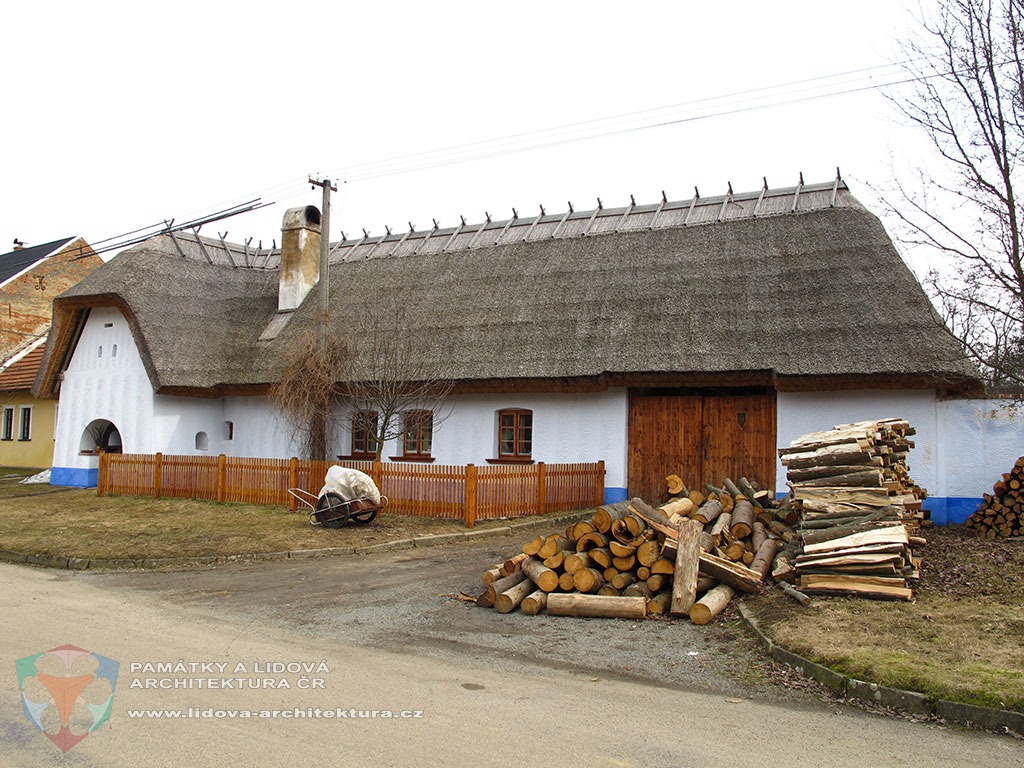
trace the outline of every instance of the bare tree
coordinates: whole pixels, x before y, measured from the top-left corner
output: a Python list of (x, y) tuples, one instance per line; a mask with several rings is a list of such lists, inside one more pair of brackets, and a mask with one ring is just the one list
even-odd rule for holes
[[(448, 351), (443, 349), (441, 340), (413, 332), (407, 312), (396, 300), (385, 298), (363, 309), (352, 320), (350, 328), (355, 353), (345, 369), (344, 381), (339, 382), (338, 390), (343, 400), (352, 410), (352, 426), (370, 436), (370, 443), (379, 461), (386, 442), (409, 435), (430, 441), (433, 431), (450, 415), (446, 400), (452, 389)], [(429, 445), (423, 447), (429, 453)]]
[(290, 352), (281, 379), (271, 390), (271, 397), (288, 417), (294, 431), (293, 435), (306, 458), (329, 461), (335, 435), (334, 407), (337, 399), (337, 377), (347, 357), (344, 341), (332, 337), (324, 341), (323, 334), (314, 329), (307, 329), (289, 348)]
[[(359, 311), (346, 321), (346, 337), (327, 336), (316, 329), (307, 329), (293, 344), (280, 381), (272, 388), (271, 396), (292, 423), (294, 437), (308, 458), (330, 460), (337, 442), (339, 405), (344, 405), (352, 410), (351, 426), (364, 432), (379, 461), (385, 442), (405, 436), (408, 429), (427, 442), (449, 413), (445, 402), (452, 389), (447, 362), (449, 356), (438, 339), (424, 340), (424, 336), (410, 332), (408, 315), (396, 301), (384, 298)], [(419, 447), (429, 453), (429, 444)]]
[(950, 328), (994, 384), (1024, 384), (1024, 273), (1020, 208), (1015, 190), (1024, 188), (1021, 170), (1024, 148), (1024, 68), (1022, 64), (1024, 0), (940, 0), (928, 17), (921, 18), (922, 37), (903, 43), (902, 50), (913, 93), (892, 93), (890, 98), (905, 118), (925, 132), (942, 161), (936, 166), (919, 169), (914, 183), (896, 181), (898, 202), (887, 199), (883, 204), (904, 224), (900, 239), (909, 246), (930, 248), (942, 256), (943, 267), (931, 269), (925, 283), (941, 307)]

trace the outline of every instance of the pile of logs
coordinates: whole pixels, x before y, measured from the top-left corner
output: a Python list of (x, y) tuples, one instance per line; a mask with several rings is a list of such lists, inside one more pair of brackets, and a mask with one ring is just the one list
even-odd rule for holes
[(919, 562), (911, 548), (925, 543), (919, 534), (923, 518), (921, 503), (927, 493), (912, 481), (906, 460), (913, 443), (907, 439), (915, 430), (905, 421), (894, 418), (835, 426), (832, 430), (803, 435), (778, 453), (785, 467), (795, 509), (800, 510), (800, 554), (792, 560), (792, 570), (775, 575), (793, 579), (800, 591), (809, 594), (848, 594), (887, 599), (912, 599), (912, 584), (918, 577)]
[(708, 493), (687, 490), (677, 475), (668, 477), (668, 485), (675, 495), (657, 508), (640, 499), (602, 506), (589, 519), (572, 524), (562, 533), (540, 535), (524, 544), (522, 551), (483, 573), (484, 590), (475, 601), (504, 613), (518, 609), (531, 616), (545, 610), (550, 615), (595, 616), (634, 618), (663, 614), (686, 615), (696, 624), (707, 624), (724, 609), (738, 592), (757, 593), (776, 564), (777, 552), (798, 536), (784, 520), (793, 510), (770, 510), (769, 494), (741, 479), (738, 484), (726, 479), (722, 488), (708, 487)]
[(1004, 473), (1001, 479), (995, 483), (991, 494), (983, 494), (983, 504), (965, 520), (965, 526), (976, 530), (979, 536), (988, 538), (1024, 536), (1024, 456), (1017, 460), (1009, 473)]
[(915, 443), (906, 438), (915, 434), (915, 430), (905, 421), (897, 418), (838, 425), (831, 430), (803, 435), (778, 452), (781, 462), (787, 468), (787, 483), (791, 489), (796, 508), (806, 512), (827, 513), (851, 505), (861, 508), (895, 508), (906, 525), (916, 530), (923, 519), (922, 504), (927, 492), (915, 484), (910, 476), (907, 458)]

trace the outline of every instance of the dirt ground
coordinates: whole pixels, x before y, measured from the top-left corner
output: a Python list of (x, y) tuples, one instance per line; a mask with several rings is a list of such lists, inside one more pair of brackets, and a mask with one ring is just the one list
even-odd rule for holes
[[(579, 670), (603, 678), (628, 678), (681, 689), (712, 690), (731, 697), (839, 701), (834, 694), (767, 658), (734, 606), (709, 626), (697, 627), (684, 619), (606, 620), (496, 613), (464, 602), (459, 594), (478, 594), (482, 570), (514, 554), (538, 532), (551, 532), (543, 527), (510, 534), (467, 540), (443, 546), (371, 554), (253, 562), (154, 571), (62, 573), (56, 578), (80, 578), (115, 587), (146, 592), (216, 615), (230, 614), (254, 627), (273, 625), (365, 646), (461, 659), (468, 656), (494, 666), (522, 664)], [(1010, 601), (1024, 608), (1024, 546), (1018, 541), (977, 539), (960, 526), (929, 529), (922, 577), (917, 589), (922, 606), (935, 597), (958, 601)], [(460, 523), (383, 515), (370, 526), (350, 526), (336, 530), (312, 529), (301, 515), (282, 515), (311, 540), (289, 548), (361, 546), (433, 533), (465, 531)], [(772, 589), (768, 598), (747, 599), (768, 635), (781, 626), (797, 639), (781, 644), (827, 664), (830, 660), (813, 652), (827, 643), (798, 647), (806, 629), (823, 623)], [(872, 601), (825, 598), (842, 621)], [(884, 604), (867, 606), (879, 616), (864, 620), (864, 626), (886, 626), (896, 608)], [(823, 639), (853, 645), (840, 633), (858, 633), (856, 625), (813, 629), (826, 633)], [(1024, 627), (1014, 624), (989, 634), (1019, 636)], [(247, 529), (247, 551), (261, 548), (254, 545), (254, 529)], [(922, 616), (907, 616), (908, 637)], [(129, 503), (134, 511), (138, 500), (108, 499), (108, 504)], [(60, 504), (75, 494), (48, 494)], [(875, 628), (860, 635), (881, 635)], [(899, 687), (923, 690), (910, 683)], [(502, 525), (499, 520), (479, 527)]]
[(681, 618), (639, 621), (502, 614), (460, 600), (460, 593), (478, 594), (483, 566), (506, 559), (523, 545), (524, 533), (430, 547), (374, 554), (249, 563), (175, 571), (67, 574), (65, 578), (80, 578), (110, 587), (144, 591), (187, 607), (244, 620), (255, 628), (265, 625), (285, 627), (362, 646), (455, 659), (469, 658), (497, 669), (518, 665), (577, 670), (598, 679), (634, 679), (679, 689), (715, 691), (729, 697), (815, 702), (831, 694), (767, 658), (749, 629), (734, 612), (703, 628)]
[(935, 527), (926, 532), (928, 543), (922, 552), (925, 561), (917, 591), (919, 595), (935, 594), (969, 598), (998, 596), (1000, 599), (1024, 603), (1024, 569), (1023, 565), (1024, 541), (1017, 539), (981, 539), (970, 529), (954, 525)]

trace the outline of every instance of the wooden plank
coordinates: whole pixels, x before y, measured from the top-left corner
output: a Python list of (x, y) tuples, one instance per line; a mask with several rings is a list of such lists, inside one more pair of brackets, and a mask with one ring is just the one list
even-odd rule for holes
[(831, 504), (842, 503), (861, 504), (880, 507), (889, 506), (891, 500), (888, 490), (884, 488), (813, 487), (809, 487), (799, 484), (789, 484), (791, 488), (795, 499), (821, 502)]
[(848, 536), (814, 544), (804, 544), (804, 554), (811, 554), (881, 543), (900, 543), (906, 545), (910, 544), (906, 527), (901, 524), (884, 528), (879, 528), (852, 534)]
[(910, 601), (913, 596), (912, 590), (906, 586), (905, 579), (870, 576), (838, 575), (833, 576), (821, 574), (800, 577), (798, 588), (808, 594), (853, 594), (857, 595)]
[(751, 593), (758, 593), (763, 585), (759, 574), (740, 564), (729, 561), (706, 552), (701, 552), (699, 558), (699, 571), (744, 592)]
[(671, 599), (671, 614), (688, 614), (696, 600), (701, 548), (702, 523), (688, 519), (680, 523), (677, 536), (677, 545)]

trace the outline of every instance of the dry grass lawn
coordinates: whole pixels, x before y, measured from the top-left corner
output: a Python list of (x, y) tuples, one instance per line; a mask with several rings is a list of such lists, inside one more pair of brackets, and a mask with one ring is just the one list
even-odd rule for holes
[(958, 525), (926, 531), (929, 544), (921, 551), (924, 561), (914, 602), (907, 603), (836, 597), (818, 597), (805, 609), (774, 590), (747, 602), (757, 615), (767, 635), (784, 647), (855, 678), (919, 692), (932, 697), (1024, 712), (1024, 541), (980, 540)]
[[(0, 549), (26, 553), (98, 559), (134, 559), (244, 554), (336, 547), (362, 546), (423, 535), (467, 530), (462, 522), (382, 514), (370, 525), (348, 525), (337, 530), (310, 526), (306, 506), (293, 513), (282, 507), (211, 503), (204, 501), (118, 496), (97, 497), (95, 489), (59, 489), (43, 484), (21, 484), (16, 481), (27, 474), (9, 470), (0, 471)], [(501, 521), (478, 524), (478, 528), (500, 525)]]

